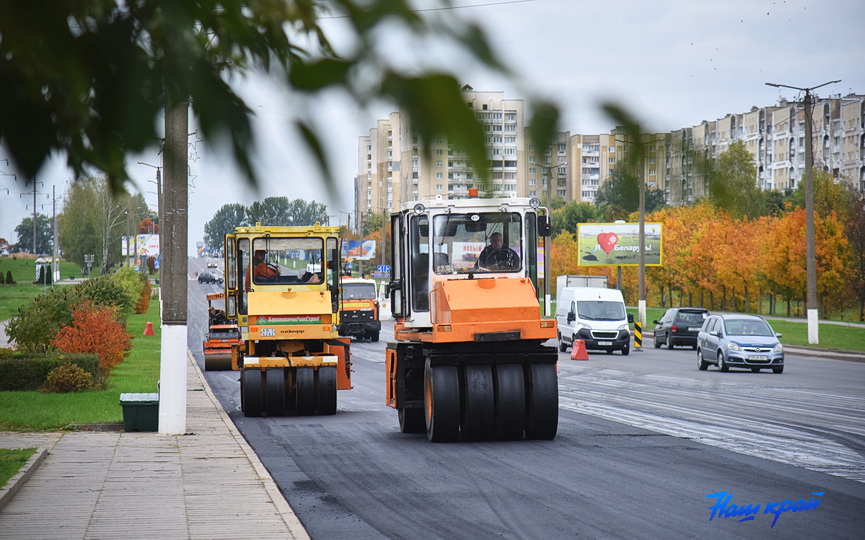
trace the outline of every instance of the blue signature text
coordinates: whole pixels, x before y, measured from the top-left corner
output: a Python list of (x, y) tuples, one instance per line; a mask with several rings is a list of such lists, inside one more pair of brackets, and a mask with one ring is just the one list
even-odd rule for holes
[(763, 510), (762, 514), (774, 514), (774, 518), (771, 527), (775, 525), (782, 513), (789, 512), (798, 512), (817, 508), (826, 492), (812, 492), (813, 497), (807, 501), (803, 499), (772, 502), (767, 503), (763, 506), (759, 504), (737, 505), (732, 503), (733, 493), (723, 491), (717, 493), (709, 494), (705, 497), (716, 499), (715, 505), (708, 507), (711, 512), (709, 522), (716, 518), (739, 518), (738, 522), (750, 521)]

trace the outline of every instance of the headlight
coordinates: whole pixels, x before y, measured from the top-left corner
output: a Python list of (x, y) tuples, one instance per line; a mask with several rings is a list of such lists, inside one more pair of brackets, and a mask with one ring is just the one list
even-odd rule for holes
[(783, 347), (781, 343), (778, 343), (774, 346), (773, 351), (773, 352), (778, 353), (783, 353)]
[(618, 329), (620, 331), (624, 330), (625, 331), (629, 331), (629, 326), (627, 323), (619, 326)]
[(591, 330), (591, 326), (588, 325), (584, 323), (578, 323), (577, 328), (578, 333), (581, 329)]
[(735, 351), (741, 351), (741, 347), (736, 343), (735, 342), (731, 342), (727, 344), (727, 348), (730, 350)]

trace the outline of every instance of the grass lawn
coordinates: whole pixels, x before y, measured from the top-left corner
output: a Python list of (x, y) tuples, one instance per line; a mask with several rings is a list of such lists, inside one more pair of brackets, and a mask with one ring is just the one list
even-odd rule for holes
[(37, 448), (28, 448), (26, 449), (0, 449), (0, 487), (4, 486), (14, 475), (18, 473), (21, 468), (35, 452)]
[[(156, 392), (159, 375), (160, 344), (159, 313), (159, 303), (153, 298), (148, 313), (130, 316), (128, 320), (128, 331), (134, 335), (132, 348), (129, 354), (110, 374), (106, 390), (63, 394), (46, 394), (35, 391), (25, 392), (0, 392), (0, 430), (25, 431), (49, 431), (67, 428), (72, 425), (123, 422), (123, 412), (119, 402), (119, 394), (130, 392)], [(148, 321), (153, 322), (156, 336), (144, 336), (143, 332)]]

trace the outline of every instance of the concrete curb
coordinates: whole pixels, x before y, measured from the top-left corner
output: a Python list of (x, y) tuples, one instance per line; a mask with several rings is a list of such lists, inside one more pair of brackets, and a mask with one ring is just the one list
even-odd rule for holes
[(258, 475), (268, 494), (294, 538), (303, 539), (309, 539), (309, 535), (265, 467), (239, 431), (210, 388), (203, 373), (191, 353), (187, 351), (188, 359), (193, 365), (203, 386), (205, 392), (215, 405), (220, 417), (233, 437), (241, 448)]
[(15, 476), (13, 476), (0, 490), (0, 509), (4, 508), (11, 500), (29, 478), (38, 465), (44, 460), (48, 453), (48, 448), (37, 448), (37, 450), (28, 460)]

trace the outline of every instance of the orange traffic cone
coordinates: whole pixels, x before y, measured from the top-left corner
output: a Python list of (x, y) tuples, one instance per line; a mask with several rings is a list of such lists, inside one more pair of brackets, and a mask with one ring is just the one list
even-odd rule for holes
[(585, 361), (589, 360), (584, 340), (574, 339), (572, 348), (571, 359), (574, 360), (580, 360)]
[(148, 336), (155, 336), (155, 333), (153, 327), (152, 322), (147, 322), (146, 325), (143, 335)]

